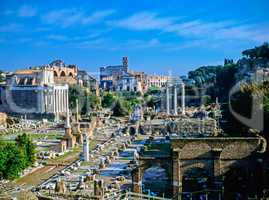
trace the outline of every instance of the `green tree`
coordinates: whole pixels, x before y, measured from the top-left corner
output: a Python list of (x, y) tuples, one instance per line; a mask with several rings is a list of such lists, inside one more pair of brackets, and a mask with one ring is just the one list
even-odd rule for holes
[(215, 93), (214, 100), (215, 98), (215, 97), (219, 97), (219, 98), (222, 102), (226, 102), (228, 99), (228, 94), (231, 88), (235, 85), (236, 81), (235, 75), (238, 69), (238, 66), (235, 64), (229, 64), (224, 66), (217, 72), (216, 77), (216, 82), (214, 86), (215, 92)]
[(242, 53), (243, 56), (246, 56), (252, 59), (255, 58), (269, 58), (269, 46), (267, 42), (266, 42), (260, 46), (250, 49), (244, 50)]
[(21, 135), (17, 136), (16, 141), (18, 145), (24, 152), (26, 156), (26, 160), (27, 166), (28, 166), (32, 165), (35, 161), (35, 151), (36, 147), (29, 136), (25, 133), (24, 133)]
[(95, 110), (99, 109), (101, 108), (100, 99), (96, 94), (92, 94), (92, 93), (88, 95), (88, 101), (90, 105), (91, 108)]
[(200, 67), (197, 69), (193, 71), (190, 71), (188, 74), (189, 79), (190, 79), (194, 80), (196, 85), (199, 86), (203, 86), (204, 84), (213, 83), (215, 80), (217, 72), (219, 71), (222, 66), (218, 65), (220, 66), (204, 66)]
[(83, 103), (83, 105), (81, 109), (81, 114), (86, 115), (84, 114), (89, 114), (89, 112), (93, 110), (97, 110), (101, 108), (100, 99), (97, 95), (91, 92), (87, 91), (85, 91), (85, 101), (81, 103)]
[(148, 98), (146, 104), (147, 102), (147, 106), (153, 108), (155, 105), (153, 97), (149, 97), (151, 98)]
[(112, 110), (113, 114), (113, 116), (121, 117), (125, 116), (129, 114), (128, 107), (129, 107), (128, 102), (124, 102), (120, 100), (117, 100), (115, 103), (115, 104)]
[(76, 108), (76, 102), (78, 99), (79, 103), (80, 109), (84, 106), (86, 98), (86, 96), (85, 89), (83, 87), (76, 85), (74, 85), (69, 87), (69, 106), (71, 110), (72, 108), (73, 112)]
[(20, 172), (26, 167), (27, 167), (27, 159), (25, 154), (23, 150), (13, 143), (5, 143), (7, 144), (2, 144), (0, 147), (0, 174), (2, 178), (9, 179), (13, 179), (18, 177)]
[(104, 94), (102, 98), (102, 107), (107, 108), (111, 107), (115, 101), (116, 99), (116, 98), (111, 92), (108, 92), (104, 93)]
[(144, 96), (151, 95), (155, 95), (160, 94), (161, 91), (160, 88), (153, 86), (151, 87), (150, 87), (144, 95)]

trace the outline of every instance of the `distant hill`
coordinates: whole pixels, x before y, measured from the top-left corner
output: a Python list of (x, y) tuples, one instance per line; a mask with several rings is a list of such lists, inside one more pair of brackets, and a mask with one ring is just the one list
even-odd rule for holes
[(205, 87), (213, 83), (214, 86), (208, 91), (208, 95), (214, 98), (217, 97), (223, 101), (227, 101), (228, 93), (232, 86), (237, 82), (243, 79), (250, 79), (253, 73), (258, 69), (265, 68), (269, 68), (269, 48), (268, 43), (265, 43), (260, 46), (245, 50), (242, 53), (242, 58), (237, 61), (235, 64), (233, 60), (225, 59), (224, 61), (224, 65), (210, 66), (204, 66), (200, 67), (195, 70), (189, 72), (188, 75), (189, 82), (194, 83), (194, 86), (201, 87)]

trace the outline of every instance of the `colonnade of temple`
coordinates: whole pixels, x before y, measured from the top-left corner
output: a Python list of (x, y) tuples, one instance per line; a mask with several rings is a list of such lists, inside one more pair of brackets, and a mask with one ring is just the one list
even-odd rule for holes
[(43, 108), (42, 112), (55, 114), (56, 118), (58, 118), (60, 113), (66, 113), (68, 109), (69, 104), (68, 99), (68, 86), (54, 86), (56, 87), (49, 88), (45, 91), (44, 89), (43, 91), (44, 95), (41, 95), (45, 97), (40, 98), (41, 103), (40, 101), (41, 106), (42, 104), (44, 105)]
[[(166, 112), (169, 116), (171, 114), (178, 115), (178, 103), (177, 105), (178, 99), (178, 89), (180, 86), (181, 92), (181, 112), (184, 116), (185, 114), (185, 85), (183, 82), (177, 83), (170, 83), (168, 82), (166, 86)], [(170, 96), (173, 96), (173, 101), (171, 102), (170, 101)], [(172, 94), (170, 94), (170, 89), (172, 89)], [(172, 104), (171, 106), (170, 103)]]

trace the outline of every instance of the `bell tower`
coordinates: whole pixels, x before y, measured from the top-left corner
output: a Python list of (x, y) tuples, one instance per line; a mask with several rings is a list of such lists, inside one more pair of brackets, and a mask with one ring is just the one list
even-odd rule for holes
[(122, 64), (124, 68), (124, 71), (127, 72), (128, 72), (128, 57), (123, 57), (122, 60)]

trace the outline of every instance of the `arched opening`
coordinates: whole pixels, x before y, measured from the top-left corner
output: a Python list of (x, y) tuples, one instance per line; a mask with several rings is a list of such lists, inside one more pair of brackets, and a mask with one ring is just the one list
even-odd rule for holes
[(207, 190), (211, 189), (211, 185), (212, 181), (207, 170), (202, 168), (196, 167), (188, 170), (183, 174), (182, 185), (182, 190), (184, 193), (184, 198), (190, 198), (191, 195), (193, 199), (201, 199), (205, 198), (206, 195), (205, 190)]
[(130, 127), (130, 135), (133, 136), (136, 134), (136, 130), (135, 127)]
[(64, 71), (63, 70), (60, 74), (61, 77), (65, 77), (66, 75)]
[(257, 196), (261, 195), (262, 190), (261, 185), (262, 176), (261, 169), (258, 167), (251, 169), (244, 167), (234, 167), (224, 174), (224, 199), (236, 199), (240, 200), (257, 197)]
[(58, 77), (58, 75), (56, 71), (54, 71), (54, 77)]
[(73, 76), (72, 72), (69, 72), (69, 76), (72, 77), (73, 77)]
[(170, 181), (168, 173), (168, 170), (164, 168), (166, 167), (158, 166), (152, 166), (144, 171), (144, 174), (142, 180), (142, 187), (143, 193), (152, 195), (169, 197), (171, 195), (171, 191), (169, 191), (170, 185)]

